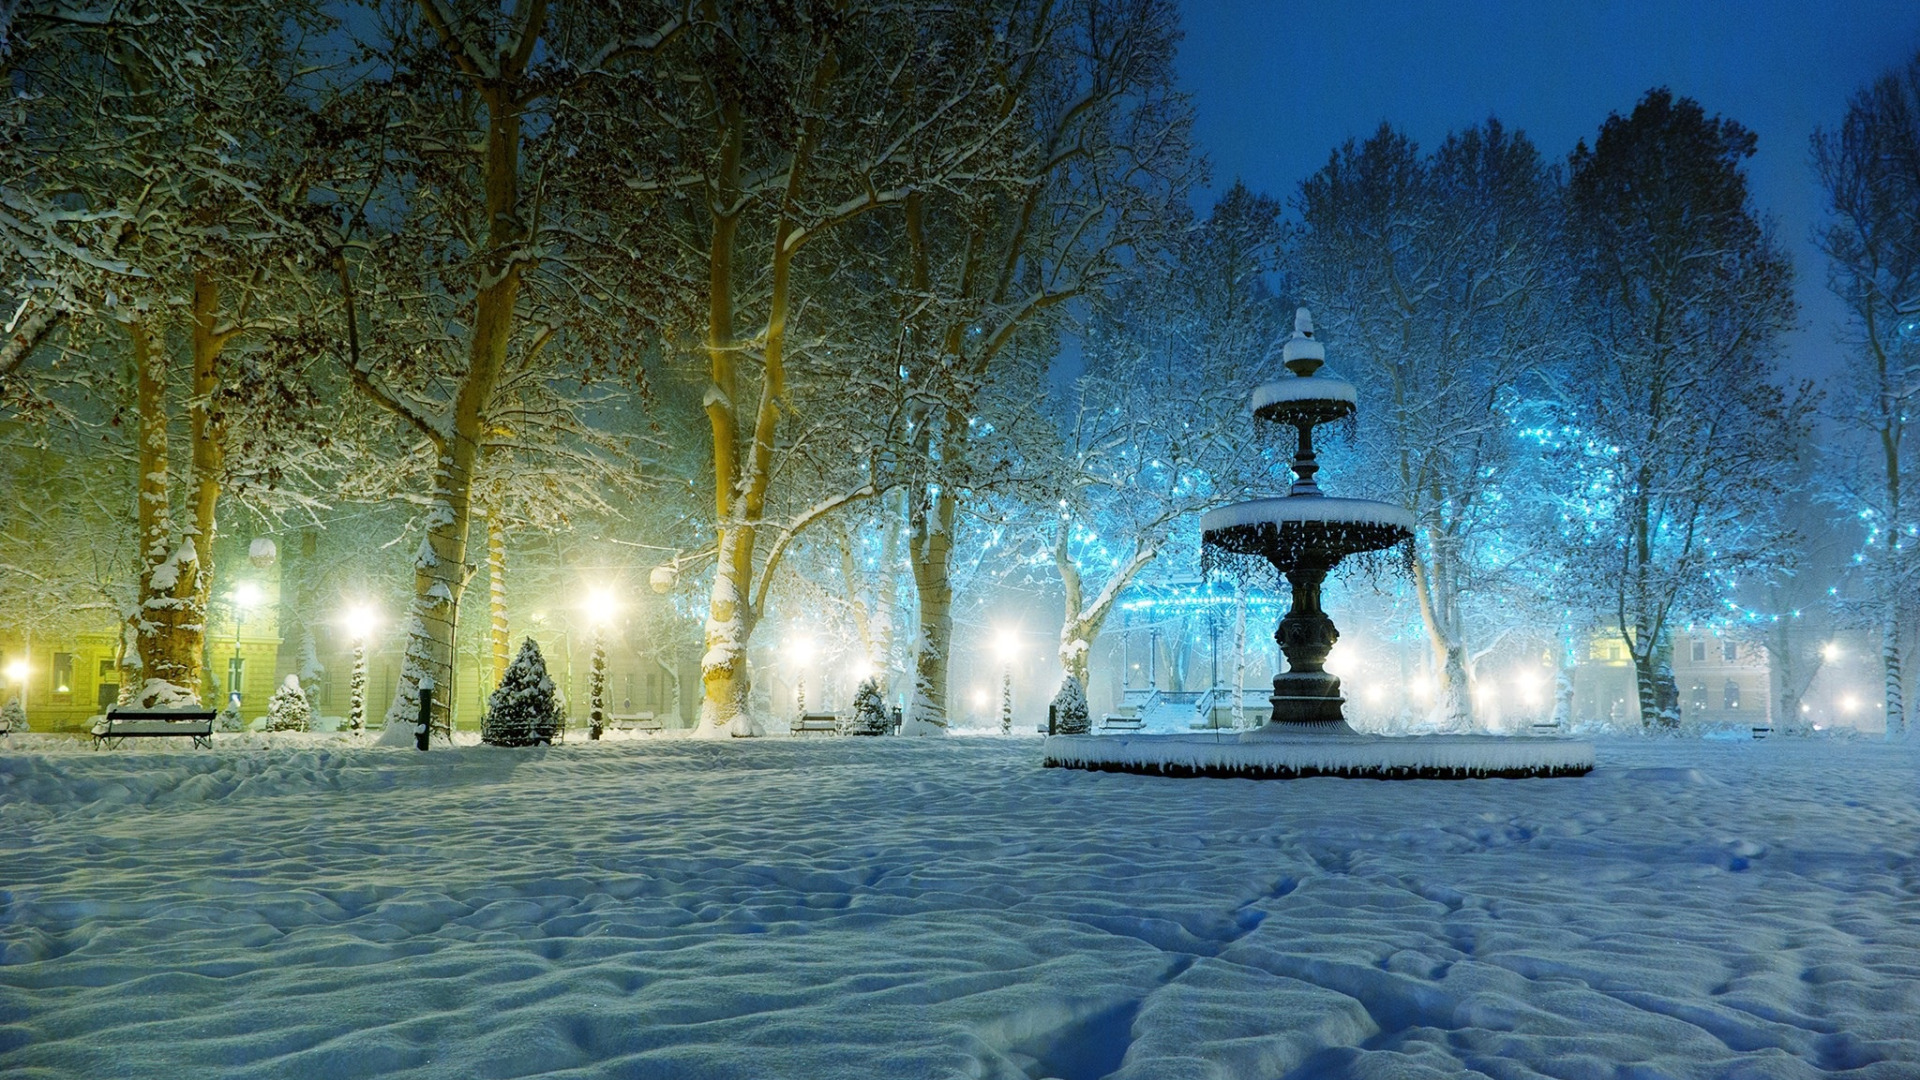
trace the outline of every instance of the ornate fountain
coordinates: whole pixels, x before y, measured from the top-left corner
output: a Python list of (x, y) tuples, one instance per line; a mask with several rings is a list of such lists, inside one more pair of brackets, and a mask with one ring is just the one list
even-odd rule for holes
[(1263, 558), (1291, 587), (1291, 605), (1274, 634), (1287, 660), (1288, 670), (1274, 677), (1271, 720), (1258, 731), (1272, 734), (1307, 731), (1350, 732), (1343, 718), (1340, 679), (1324, 670), (1325, 660), (1340, 635), (1320, 603), (1324, 580), (1345, 558), (1407, 544), (1413, 537), (1413, 517), (1407, 509), (1374, 500), (1327, 497), (1316, 483), (1315, 427), (1351, 419), (1356, 409), (1355, 387), (1347, 380), (1319, 373), (1325, 362), (1325, 345), (1314, 339), (1310, 313), (1303, 307), (1296, 312), (1294, 335), (1283, 345), (1283, 363), (1293, 376), (1257, 387), (1252, 396), (1252, 412), (1258, 421), (1295, 429), (1298, 438), (1291, 468), (1295, 478), (1287, 495), (1238, 503), (1207, 512), (1201, 522), (1204, 557), (1209, 566), (1238, 557)]
[(1207, 512), (1201, 520), (1203, 563), (1208, 567), (1279, 574), (1289, 582), (1292, 603), (1275, 632), (1289, 669), (1273, 678), (1272, 719), (1252, 732), (1178, 731), (1120, 735), (1064, 735), (1045, 739), (1044, 766), (1177, 777), (1292, 778), (1322, 776), (1385, 779), (1529, 778), (1583, 775), (1594, 767), (1593, 744), (1573, 739), (1471, 735), (1384, 736), (1357, 733), (1344, 721), (1340, 680), (1323, 667), (1339, 633), (1321, 605), (1324, 579), (1345, 560), (1378, 558), (1395, 549), (1410, 554), (1414, 518), (1405, 508), (1372, 500), (1328, 497), (1319, 490), (1313, 438), (1316, 427), (1352, 420), (1357, 403), (1353, 383), (1321, 373), (1326, 356), (1304, 307), (1297, 312), (1294, 334), (1283, 346), (1283, 360), (1292, 375), (1256, 388), (1250, 405), (1258, 423), (1293, 428), (1297, 441), (1288, 494), (1230, 505)]

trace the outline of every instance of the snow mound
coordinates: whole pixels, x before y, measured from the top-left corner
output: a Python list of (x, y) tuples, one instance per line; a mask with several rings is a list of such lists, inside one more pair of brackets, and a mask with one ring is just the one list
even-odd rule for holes
[(1582, 776), (1594, 767), (1594, 745), (1576, 740), (1463, 735), (1398, 737), (1270, 731), (1268, 727), (1242, 734), (1103, 736), (1055, 736), (1044, 741), (1043, 757), (1045, 766), (1178, 777), (1298, 778), (1324, 776), (1381, 779), (1453, 779)]

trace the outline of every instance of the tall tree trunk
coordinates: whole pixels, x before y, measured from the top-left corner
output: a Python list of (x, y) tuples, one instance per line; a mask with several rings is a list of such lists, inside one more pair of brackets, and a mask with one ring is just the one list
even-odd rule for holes
[(1574, 678), (1576, 669), (1575, 642), (1571, 628), (1565, 628), (1559, 643), (1555, 693), (1552, 721), (1563, 732), (1571, 726), (1574, 718), (1575, 690)]
[(521, 132), (521, 112), (501, 85), (484, 83), (479, 88), (488, 115), (483, 174), (488, 231), (468, 345), (467, 369), (453, 401), (450, 428), (435, 440), (438, 451), (433, 497), (426, 519), (426, 535), (415, 558), (414, 591), (406, 626), (408, 640), (394, 696), (387, 712), (382, 744), (407, 745), (418, 713), (421, 686), (431, 679), (437, 701), (451, 703), (456, 667), (454, 632), (457, 609), (469, 576), (467, 549), (474, 478), (485, 415), (504, 365), (515, 323), (515, 308), (522, 281), (521, 244), (526, 238), (518, 173)]
[(1431, 566), (1426, 558), (1413, 561), (1414, 585), (1437, 676), (1436, 696), (1428, 720), (1441, 730), (1453, 732), (1471, 730), (1474, 720), (1467, 668), (1466, 646), (1457, 623), (1457, 607), (1451, 598), (1444, 558), (1434, 550)]
[(498, 687), (502, 681), (511, 659), (508, 609), (505, 577), (506, 553), (503, 527), (497, 511), (488, 515), (488, 546), (491, 671), (491, 686)]
[(199, 703), (204, 613), (196, 604), (201, 555), (191, 535), (177, 535), (172, 513), (167, 402), (168, 359), (143, 320), (126, 323), (136, 370), (136, 406), (139, 419), (139, 479), (137, 517), (140, 539), (141, 575), (136, 631), (143, 679), (132, 700), (143, 707)]
[(914, 653), (913, 694), (902, 734), (919, 735), (943, 734), (949, 728), (949, 666), (952, 643), (951, 580), (952, 530), (957, 509), (956, 500), (943, 489), (938, 495), (912, 494), (909, 498), (910, 562), (918, 599), (918, 630)]
[[(1904, 738), (1907, 728), (1904, 712), (1901, 646), (1901, 630), (1897, 605), (1891, 605), (1883, 620), (1881, 650), (1883, 669), (1885, 701), (1885, 734), (1888, 739)], [(1897, 538), (1889, 536), (1889, 544), (1897, 542)]]

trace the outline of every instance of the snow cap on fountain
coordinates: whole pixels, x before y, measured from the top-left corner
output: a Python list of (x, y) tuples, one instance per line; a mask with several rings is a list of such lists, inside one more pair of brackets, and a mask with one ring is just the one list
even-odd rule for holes
[(1310, 376), (1325, 362), (1325, 346), (1314, 339), (1312, 322), (1309, 310), (1303, 306), (1296, 309), (1294, 334), (1283, 345), (1283, 361), (1288, 368), (1303, 377)]

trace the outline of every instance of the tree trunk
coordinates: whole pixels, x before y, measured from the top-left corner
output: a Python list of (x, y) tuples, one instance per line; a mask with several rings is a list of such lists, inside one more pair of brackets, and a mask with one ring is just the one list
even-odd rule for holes
[(952, 641), (951, 582), (952, 529), (957, 509), (956, 500), (944, 491), (928, 500), (924, 496), (910, 497), (910, 560), (918, 599), (918, 635), (915, 643), (913, 695), (902, 734), (921, 735), (944, 734), (949, 726), (949, 669)]
[(511, 661), (509, 623), (505, 574), (506, 552), (503, 527), (498, 512), (488, 515), (488, 549), (491, 669), (491, 685), (498, 688)]
[(715, 738), (731, 735), (744, 737), (764, 734), (764, 725), (754, 720), (746, 705), (751, 686), (745, 650), (753, 628), (753, 616), (744, 593), (751, 580), (752, 527), (736, 526), (722, 530), (714, 578), (709, 597), (709, 615), (705, 631), (705, 652), (701, 659), (703, 695), (701, 714), (694, 737)]
[(466, 562), (473, 482), (485, 414), (506, 359), (522, 277), (520, 245), (527, 235), (519, 198), (520, 111), (500, 86), (483, 86), (480, 93), (488, 111), (484, 173), (487, 241), (478, 269), (480, 282), (469, 339), (467, 369), (453, 401), (450, 431), (435, 440), (439, 450), (432, 503), (426, 519), (426, 534), (415, 560), (414, 593), (407, 622), (407, 644), (395, 693), (387, 713), (383, 744), (406, 745), (411, 737), (422, 685), (431, 679), (437, 702), (452, 702), (456, 661), (453, 637), (457, 608), (469, 575)]
[(131, 700), (143, 707), (199, 703), (205, 612), (197, 603), (201, 555), (191, 535), (177, 536), (172, 518), (167, 403), (167, 358), (163, 348), (157, 347), (144, 320), (127, 323), (136, 371), (136, 400), (139, 423), (139, 474), (137, 518), (141, 549), (140, 602), (135, 626), (143, 681)]
[(1560, 643), (1559, 656), (1556, 666), (1556, 684), (1552, 721), (1564, 733), (1572, 724), (1574, 719), (1576, 658), (1574, 640), (1569, 631)]
[(1472, 701), (1468, 679), (1466, 649), (1458, 624), (1457, 607), (1450, 598), (1443, 558), (1434, 551), (1430, 567), (1426, 559), (1414, 559), (1413, 578), (1423, 624), (1426, 629), (1438, 683), (1429, 721), (1442, 731), (1455, 732), (1470, 730), (1474, 724)]
[[(1885, 736), (1890, 739), (1903, 738), (1907, 732), (1904, 712), (1901, 646), (1901, 628), (1896, 608), (1888, 612), (1883, 622), (1881, 655), (1883, 667), (1885, 702)], [(1889, 544), (1896, 542), (1896, 537), (1889, 536)]]

